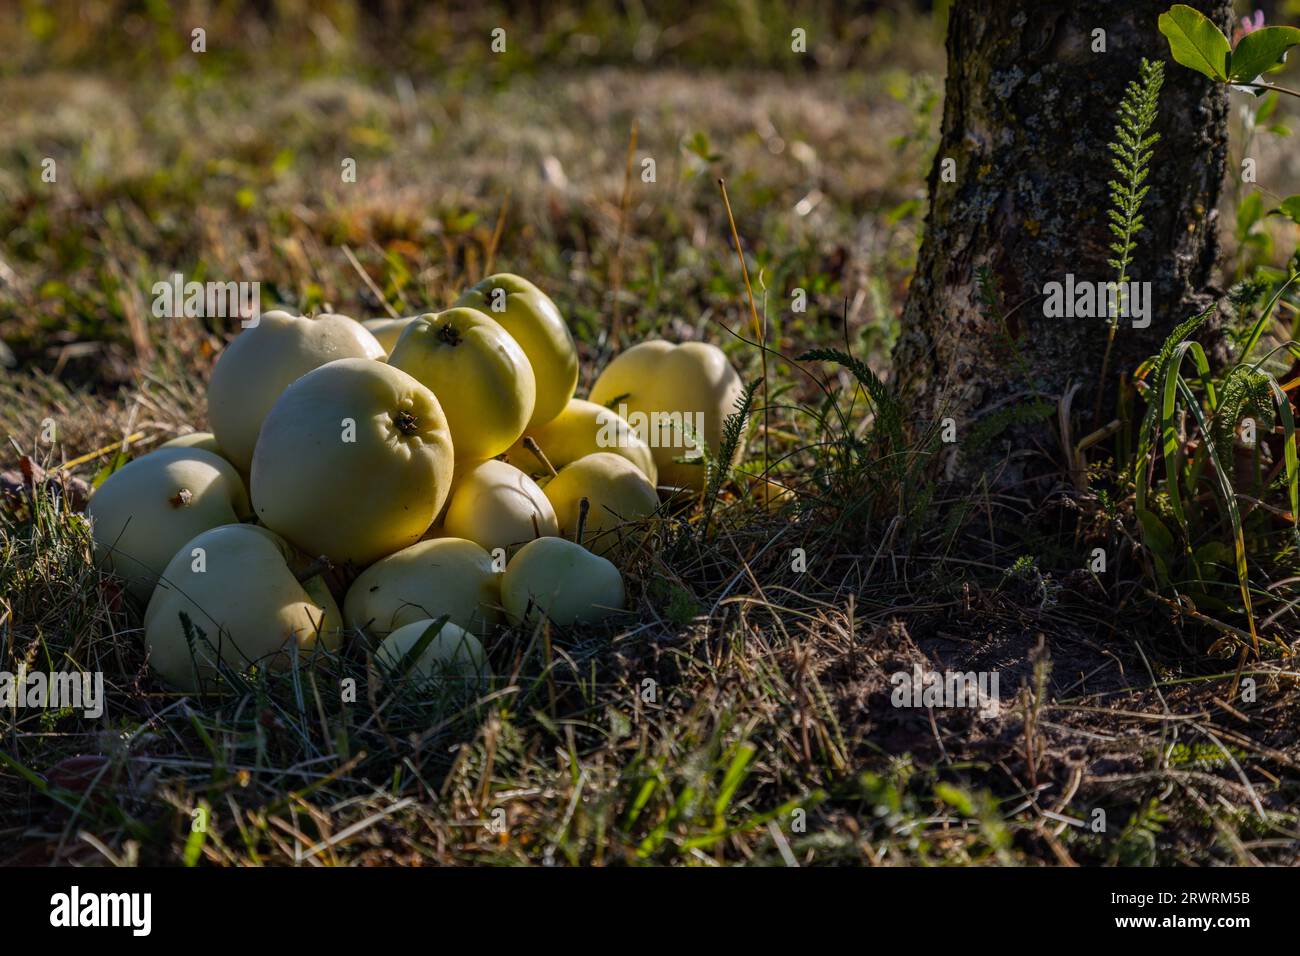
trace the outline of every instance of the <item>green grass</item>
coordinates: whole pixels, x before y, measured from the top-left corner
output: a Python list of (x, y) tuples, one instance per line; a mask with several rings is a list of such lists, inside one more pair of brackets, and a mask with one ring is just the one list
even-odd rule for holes
[[(1, 468), (27, 454), (90, 483), (130, 434), (133, 453), (204, 421), (204, 382), (232, 324), (153, 319), (149, 287), (172, 274), (261, 280), (265, 302), (370, 317), (442, 308), (493, 264), (532, 277), (557, 299), (581, 343), (584, 390), (608, 357), (619, 232), (624, 340), (702, 338), (722, 345), (748, 384), (762, 378), (747, 299), (716, 180), (724, 176), (769, 346), (767, 387), (754, 390), (744, 458), (697, 504), (661, 519), (625, 569), (633, 616), (607, 629), (504, 630), (488, 643), (490, 685), (429, 697), (371, 679), (370, 647), (360, 634), (309, 671), (251, 676), (245, 689), (206, 699), (169, 692), (145, 667), (139, 612), (91, 562), (86, 522), (54, 492), (14, 492), (0, 510), (0, 666), (102, 670), (109, 688), (106, 720), (28, 710), (0, 713), (0, 861), (213, 864), (1093, 864), (1293, 862), (1300, 833), (1295, 660), (1278, 653), (1243, 665), (1205, 653), (1218, 630), (1170, 610), (1139, 546), (1132, 491), (1103, 463), (1092, 493), (1031, 512), (1013, 493), (945, 486), (941, 438), (907, 439), (907, 415), (889, 389), (888, 357), (919, 236), (943, 64), (932, 23), (905, 14), (805, 16), (817, 65), (790, 60), (786, 4), (736, 3), (675, 20), (611, 20), (596, 3), (517, 30), (505, 60), (485, 51), (496, 10), (387, 25), (360, 19), (351, 3), (320, 2), (309, 29), (213, 11), (203, 58), (187, 53), (185, 8), (142, 4), (123, 36), (69, 15), (55, 31), (34, 4), (0, 18), (0, 91), (23, 108), (0, 115), (0, 334), (17, 363), (0, 381)], [(903, 710), (890, 706), (890, 676), (914, 666), (1000, 671), (1002, 709), (987, 721), (955, 709)], [(791, 507), (768, 513), (748, 489), (763, 470), (764, 447), (773, 477), (797, 493)], [(627, 143), (634, 119), (639, 133), (628, 212), (619, 229)], [(1116, 542), (1112, 575), (1083, 571), (1096, 541)], [(1052, 414), (1036, 407), (989, 417), (986, 442), (1018, 416)], [(1276, 599), (1265, 610), (1274, 635), (1295, 625)], [(59, 183), (40, 183), (38, 157), (57, 158)], [(340, 181), (340, 158), (357, 159), (358, 184)], [(1253, 704), (1231, 691), (1246, 676), (1260, 688)], [(1158, 477), (1149, 502), (1164, 515), (1169, 493)], [(793, 289), (807, 290), (807, 312), (791, 311)], [(656, 182), (639, 177), (645, 157), (655, 159)], [(58, 442), (39, 440), (52, 417)]]

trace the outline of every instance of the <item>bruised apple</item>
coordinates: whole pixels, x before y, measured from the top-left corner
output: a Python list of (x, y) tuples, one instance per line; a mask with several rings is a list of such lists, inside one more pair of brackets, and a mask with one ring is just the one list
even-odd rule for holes
[(148, 600), (159, 574), (183, 544), (201, 532), (220, 525), (239, 523), (252, 514), (243, 482), (230, 463), (202, 448), (164, 447), (130, 462), (110, 475), (93, 494), (86, 511), (91, 523), (96, 563), (123, 578), (132, 594), (142, 601)]
[(449, 492), (453, 470), (452, 436), (438, 401), (430, 391), (400, 369), (368, 359), (348, 357), (314, 369), (288, 387), (266, 417), (252, 462), (252, 500), (259, 520), (308, 554), (362, 567), (417, 541), (437, 516)]
[(454, 305), (473, 307), (500, 323), (519, 344), (531, 363), (536, 379), (536, 401), (527, 425), (534, 427), (546, 423), (561, 413), (576, 389), (579, 371), (577, 350), (568, 327), (553, 301), (534, 284), (515, 274), (499, 273), (487, 277), (463, 293)]
[(344, 599), (344, 617), (349, 628), (358, 628), (376, 637), (382, 637), (407, 624), (446, 615), (452, 623), (475, 633), (484, 633), (498, 621), (500, 575), (487, 551), (471, 541), (454, 538), (437, 538), (419, 542), (379, 561), (363, 572), (351, 585)]
[(642, 438), (616, 412), (590, 401), (575, 398), (570, 400), (561, 413), (549, 422), (526, 430), (523, 437), (508, 450), (506, 460), (536, 477), (549, 472), (524, 443), (525, 439), (532, 438), (555, 469), (560, 469), (584, 456), (600, 452), (607, 452), (626, 458), (645, 474), (651, 485), (657, 484), (657, 470), (651, 450)]
[(554, 508), (561, 536), (574, 537), (581, 517), (581, 501), (586, 498), (590, 504), (583, 531), (581, 544), (598, 554), (606, 554), (615, 548), (620, 539), (620, 525), (647, 517), (657, 510), (659, 502), (655, 488), (638, 468), (625, 458), (604, 451), (583, 457), (561, 469), (543, 489)]
[(445, 536), (470, 540), (490, 552), (498, 548), (508, 550), (539, 537), (558, 534), (557, 518), (552, 503), (533, 479), (519, 469), (503, 461), (493, 459), (472, 466), (461, 473), (454, 483), (441, 530)]
[(719, 450), (724, 419), (735, 411), (735, 405), (743, 391), (742, 382), (722, 351), (711, 344), (695, 342), (675, 344), (656, 339), (639, 344), (617, 355), (596, 379), (589, 400), (617, 411), (651, 447), (661, 484), (698, 490), (704, 487), (705, 475), (702, 446), (715, 456)]
[(509, 562), (501, 582), (502, 603), (512, 624), (531, 621), (539, 611), (560, 626), (599, 621), (623, 610), (625, 598), (623, 580), (617, 568), (608, 560), (567, 539), (550, 537), (538, 539), (524, 546)]
[(486, 657), (482, 645), (475, 636), (450, 621), (444, 622), (429, 639), (416, 656), (412, 656), (426, 635), (438, 623), (432, 619), (424, 619), (400, 627), (385, 638), (376, 650), (375, 656), (383, 671), (392, 679), (411, 681), (433, 690), (449, 686), (454, 691), (476, 686), (486, 670)]
[(215, 438), (227, 459), (241, 471), (249, 471), (261, 424), (286, 387), (306, 373), (336, 359), (352, 357), (383, 360), (384, 351), (376, 340), (361, 324), (346, 316), (327, 314), (314, 317), (296, 317), (279, 310), (264, 313), (257, 325), (247, 328), (234, 338), (218, 358), (208, 387), (208, 415)]
[[(283, 539), (264, 528), (250, 525), (227, 525), (205, 531), (183, 544), (167, 565), (146, 610), (144, 623), (149, 665), (171, 686), (194, 692), (217, 677), (218, 661), (238, 673), (256, 664), (278, 670), (290, 667), (295, 657), (304, 662), (318, 645), (332, 651), (341, 644), (342, 622), (336, 604), (319, 576), (300, 584), (297, 576), (306, 566)], [(181, 614), (189, 618), (189, 638)]]
[(388, 359), (389, 364), (408, 373), (437, 395), (449, 424), (458, 461), (486, 460), (503, 452), (520, 437), (532, 414), (536, 395), (534, 372), (522, 348), (503, 327), (483, 313), (471, 308), (453, 308), (444, 312), (420, 316), (403, 331)]

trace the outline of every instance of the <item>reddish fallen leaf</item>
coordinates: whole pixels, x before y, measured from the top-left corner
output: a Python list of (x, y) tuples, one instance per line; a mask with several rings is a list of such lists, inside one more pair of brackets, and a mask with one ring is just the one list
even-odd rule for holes
[(16, 468), (0, 471), (0, 504), (15, 510), (28, 504), (35, 489), (39, 486), (54, 494), (61, 495), (74, 511), (84, 511), (92, 490), (86, 481), (62, 471), (50, 474), (28, 456), (21, 456)]
[(19, 468), (28, 487), (35, 487), (36, 483), (45, 479), (45, 471), (28, 456), (23, 455), (19, 461)]
[(74, 792), (85, 792), (94, 784), (97, 788), (112, 784), (118, 772), (110, 766), (109, 758), (102, 755), (79, 755), (62, 759), (46, 771), (45, 778), (50, 785)]

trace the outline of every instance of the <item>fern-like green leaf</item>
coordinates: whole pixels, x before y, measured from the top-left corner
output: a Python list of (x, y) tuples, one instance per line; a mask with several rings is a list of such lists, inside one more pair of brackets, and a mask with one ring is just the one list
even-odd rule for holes
[(1223, 381), (1218, 408), (1213, 419), (1214, 436), (1216, 448), (1224, 465), (1229, 466), (1237, 426), (1244, 415), (1254, 416), (1261, 433), (1271, 431), (1275, 424), (1275, 413), (1272, 390), (1272, 376), (1248, 365), (1240, 364), (1232, 368)]
[(894, 450), (903, 448), (902, 409), (896, 396), (875, 373), (862, 361), (846, 353), (833, 349), (814, 349), (799, 355), (798, 361), (826, 361), (835, 363), (849, 370), (854, 376), (867, 394), (875, 412), (877, 429), (892, 443)]
[[(1110, 159), (1119, 178), (1108, 182), (1112, 207), (1108, 212), (1110, 230), (1117, 240), (1109, 247), (1116, 257), (1107, 261), (1116, 271), (1118, 286), (1123, 294), (1136, 245), (1134, 237), (1145, 225), (1139, 208), (1149, 188), (1144, 184), (1149, 174), (1149, 165), (1159, 134), (1150, 132), (1158, 115), (1158, 100), (1163, 82), (1163, 62), (1144, 60), (1140, 63), (1139, 78), (1129, 83), (1119, 107), (1114, 139), (1107, 146), (1114, 155)], [(1112, 327), (1119, 321), (1117, 314), (1110, 317)]]
[(714, 457), (708, 454), (707, 445), (702, 443), (705, 448), (705, 462), (707, 471), (703, 528), (702, 534), (706, 532), (723, 484), (730, 473), (745, 433), (752, 412), (754, 397), (762, 380), (756, 379), (745, 386), (735, 405), (735, 411), (724, 419), (718, 455)]

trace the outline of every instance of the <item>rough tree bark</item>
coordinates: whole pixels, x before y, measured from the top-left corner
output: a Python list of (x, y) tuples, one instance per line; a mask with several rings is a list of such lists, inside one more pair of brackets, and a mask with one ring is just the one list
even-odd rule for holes
[[(1073, 400), (1076, 428), (1089, 431), (1107, 335), (1105, 319), (1045, 318), (1043, 286), (1073, 273), (1077, 280), (1109, 282), (1108, 180), (1114, 177), (1107, 144), (1113, 138), (1114, 112), (1143, 57), (1166, 61), (1156, 147), (1130, 279), (1152, 282), (1152, 321), (1146, 330), (1121, 321), (1102, 397), (1102, 424), (1113, 410), (1116, 378), (1156, 351), (1174, 325), (1212, 301), (1212, 273), (1217, 255), (1216, 209), (1227, 149), (1227, 91), (1169, 60), (1167, 40), (1157, 30), (1157, 16), (1170, 5), (1164, 0), (957, 0), (951, 11), (947, 42), (948, 71), (941, 141), (929, 179), (930, 210), (894, 356), (895, 373), (920, 428), (950, 415), (957, 424), (958, 448), (995, 411), (1037, 394), (1055, 402), (1074, 382), (1083, 386)], [(995, 485), (1010, 485), (1045, 469), (1040, 452), (1060, 449), (1055, 414), (1034, 423), (1012, 426), (985, 447), (951, 455), (948, 474), (967, 479), (992, 471)], [(976, 270), (987, 265), (999, 284), (1004, 324), (979, 302)], [(1228, 0), (1190, 0), (1226, 30), (1231, 15)], [(956, 182), (942, 182), (943, 159), (956, 162)], [(1105, 31), (1105, 53), (1093, 51), (1096, 28)]]

